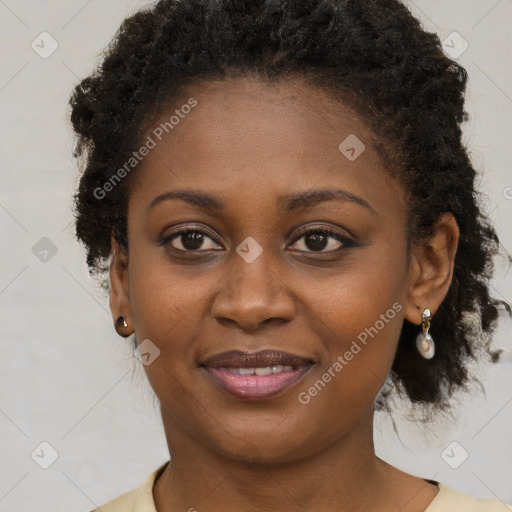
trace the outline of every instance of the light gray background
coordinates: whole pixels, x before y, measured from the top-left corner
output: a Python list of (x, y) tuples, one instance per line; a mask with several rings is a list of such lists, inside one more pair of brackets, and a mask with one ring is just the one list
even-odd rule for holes
[[(123, 18), (147, 2), (131, 0), (31, 0), (0, 0), (0, 40), (1, 44), (0, 89), (1, 122), (0, 153), (0, 224), (1, 228), (0, 303), (0, 511), (85, 511), (139, 485), (153, 470), (169, 458), (157, 409), (139, 363), (131, 354), (128, 343), (115, 334), (106, 299), (88, 275), (82, 248), (74, 241), (70, 204), (78, 173), (71, 156), (73, 144), (67, 117), (67, 98), (79, 78), (89, 73)], [(472, 117), (464, 132), (477, 168), (486, 172), (480, 186), (487, 195), (487, 206), (498, 228), (505, 249), (512, 253), (512, 186), (510, 133), (512, 128), (512, 0), (418, 0), (410, 6), (429, 30), (437, 31), (443, 40), (456, 30), (470, 45), (458, 59), (468, 70), (470, 78), (467, 107)], [(512, 502), (512, 357), (509, 351), (507, 363), (476, 368), (486, 390), (487, 399), (476, 390), (472, 396), (462, 396), (455, 413), (457, 423), (447, 420), (425, 427), (407, 422), (404, 412), (395, 414), (401, 439), (395, 436), (387, 416), (376, 416), (376, 451), (385, 460), (421, 477), (434, 478), (462, 491)], [(43, 30), (49, 32), (60, 46), (48, 59), (42, 59), (30, 46)], [(511, 275), (502, 257), (496, 273), (496, 293), (512, 302)], [(440, 454), (455, 440), (470, 456), (458, 469), (452, 469)], [(31, 250), (44, 236), (51, 240), (58, 253), (41, 262)], [(512, 352), (511, 320), (504, 320), (497, 335), (497, 345)], [(58, 452), (58, 459), (47, 469), (43, 469), (30, 457), (35, 448), (40, 461), (49, 460), (50, 449), (37, 447), (45, 440)], [(462, 452), (457, 446), (450, 456), (457, 459)]]

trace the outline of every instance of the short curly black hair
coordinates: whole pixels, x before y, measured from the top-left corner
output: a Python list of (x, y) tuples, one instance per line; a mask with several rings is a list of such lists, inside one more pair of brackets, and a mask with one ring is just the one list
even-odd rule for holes
[(375, 407), (387, 409), (387, 398), (393, 386), (415, 403), (446, 409), (454, 390), (466, 387), (470, 376), (467, 363), (483, 354), (496, 361), (500, 355), (489, 348), (501, 307), (510, 312), (509, 305), (492, 297), (489, 286), (499, 242), (496, 232), (482, 212), (479, 193), (475, 189), (476, 172), (462, 143), (461, 124), (468, 119), (463, 100), (468, 76), (464, 68), (444, 54), (438, 35), (426, 32), (404, 4), (394, 0), (163, 0), (125, 19), (96, 71), (76, 87), (70, 100), (72, 123), (77, 136), (76, 156), (83, 163), (83, 173), (74, 200), (77, 239), (87, 247), (87, 263), (92, 275), (105, 277), (111, 249), (111, 234), (125, 249), (128, 245), (126, 218), (131, 175), (100, 200), (96, 193), (139, 147), (149, 118), (163, 105), (177, 99), (184, 88), (208, 80), (250, 75), (269, 81), (300, 77), (355, 109), (367, 121), (390, 172), (398, 177), (408, 194), (410, 242), (421, 243), (429, 237), (437, 220), (446, 212), (452, 212), (459, 226), (460, 238), (451, 286), (433, 321), (431, 332), (437, 346), (434, 360), (424, 360), (415, 349), (414, 339), (419, 329), (405, 320), (387, 387), (379, 395)]

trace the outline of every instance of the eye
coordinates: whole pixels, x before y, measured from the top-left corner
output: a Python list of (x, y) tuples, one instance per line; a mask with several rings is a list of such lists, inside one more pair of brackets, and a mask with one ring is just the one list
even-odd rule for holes
[[(307, 248), (306, 252), (333, 252), (342, 248), (343, 247), (353, 247), (355, 244), (353, 240), (339, 232), (326, 227), (317, 227), (303, 232), (299, 238), (296, 238), (293, 244), (296, 245), (298, 240), (304, 239), (303, 245)], [(329, 239), (334, 239), (334, 241), (329, 241)]]
[(177, 251), (186, 252), (195, 252), (201, 249), (205, 251), (217, 249), (206, 241), (214, 242), (214, 245), (219, 245), (211, 234), (205, 230), (197, 228), (184, 228), (177, 231), (166, 237), (162, 242), (162, 245), (169, 245)]
[[(334, 252), (344, 247), (351, 247), (355, 246), (355, 242), (350, 238), (337, 231), (327, 227), (316, 227), (303, 232), (295, 240), (292, 245), (292, 248), (302, 251), (309, 252), (320, 252), (325, 253)], [(203, 229), (195, 227), (186, 227), (172, 233), (164, 238), (161, 242), (162, 245), (168, 245), (177, 252), (204, 252), (213, 250), (217, 250), (220, 245), (215, 236), (209, 232)], [(305, 249), (298, 247), (293, 247), (300, 239), (304, 239), (303, 245)]]

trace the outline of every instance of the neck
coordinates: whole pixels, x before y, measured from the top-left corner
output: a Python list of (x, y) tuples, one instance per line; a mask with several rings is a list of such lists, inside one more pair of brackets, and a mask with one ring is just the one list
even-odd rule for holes
[(251, 463), (223, 455), (200, 443), (172, 421), (171, 417), (162, 412), (166, 436), (171, 455), (171, 461), (156, 482), (154, 490), (155, 503), (159, 512), (196, 509), (202, 512), (212, 512), (230, 510), (243, 510), (248, 512), (266, 510), (308, 510), (312, 511), (323, 510), (374, 510), (376, 501), (380, 503), (388, 485), (388, 466), (375, 456), (373, 442), (373, 409), (350, 431), (322, 450), (312, 455), (283, 463)]

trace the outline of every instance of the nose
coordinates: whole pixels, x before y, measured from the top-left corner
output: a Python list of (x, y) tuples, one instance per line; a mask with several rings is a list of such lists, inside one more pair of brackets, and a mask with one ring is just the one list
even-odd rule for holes
[(233, 256), (233, 263), (226, 276), (219, 284), (220, 289), (214, 297), (212, 305), (212, 314), (219, 322), (227, 324), (235, 324), (244, 331), (256, 330), (263, 324), (274, 322), (279, 323), (289, 322), (295, 315), (295, 306), (288, 288), (280, 275), (277, 262), (271, 263), (270, 253), (267, 258), (264, 250), (255, 261), (248, 263), (236, 253)]

